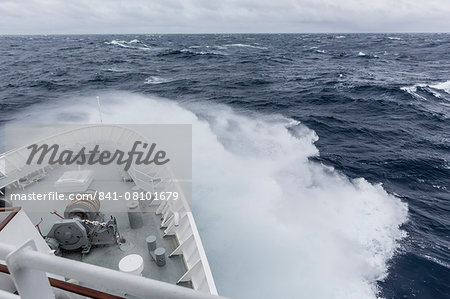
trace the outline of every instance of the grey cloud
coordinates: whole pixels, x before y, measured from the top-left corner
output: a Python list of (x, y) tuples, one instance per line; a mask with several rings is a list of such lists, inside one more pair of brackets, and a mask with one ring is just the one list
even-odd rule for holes
[(450, 1), (444, 0), (415, 1), (411, 0), (388, 0), (370, 1), (348, 0), (339, 1), (331, 0), (225, 0), (221, 1), (207, 0), (166, 0), (162, 1), (150, 0), (113, 0), (95, 1), (83, 0), (73, 1), (51, 0), (0, 0), (0, 34), (74, 33), (188, 33), (239, 32), (450, 32), (450, 23), (448, 16), (450, 12)]

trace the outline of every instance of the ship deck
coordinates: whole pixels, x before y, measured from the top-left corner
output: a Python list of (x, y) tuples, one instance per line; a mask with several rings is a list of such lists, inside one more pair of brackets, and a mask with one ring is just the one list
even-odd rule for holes
[[(104, 215), (104, 219), (109, 219), (111, 215), (116, 218), (118, 230), (122, 239), (126, 239), (124, 244), (118, 245), (102, 245), (92, 247), (89, 253), (83, 254), (80, 250), (74, 251), (62, 250), (62, 256), (72, 259), (116, 270), (121, 259), (130, 254), (138, 254), (144, 259), (144, 268), (142, 272), (142, 276), (173, 284), (175, 284), (186, 271), (186, 266), (182, 255), (168, 256), (179, 245), (176, 236), (163, 236), (163, 229), (161, 229), (161, 217), (155, 213), (157, 206), (148, 204), (148, 202), (139, 202), (142, 213), (143, 226), (134, 230), (130, 226), (127, 212), (127, 202), (123, 197), (116, 201), (106, 199), (102, 201), (100, 210)], [(15, 206), (21, 206), (34, 224), (40, 223), (39, 227), (44, 237), (49, 232), (54, 223), (60, 220), (59, 215), (64, 215), (65, 208), (70, 201), (59, 201), (17, 200), (11, 203)], [(101, 166), (83, 166), (83, 170), (93, 170), (94, 178), (88, 188), (102, 192), (116, 192), (117, 196), (123, 196), (127, 192), (132, 192), (140, 191), (132, 181), (125, 181), (117, 165), (105, 165)], [(23, 188), (17, 184), (6, 189), (6, 197), (10, 199), (10, 194), (45, 194), (55, 190), (54, 183), (67, 171), (78, 170), (72, 166), (59, 166), (52, 169), (46, 169), (45, 174), (36, 181), (28, 184)], [(157, 265), (151, 256), (147, 247), (146, 238), (150, 235), (155, 235), (157, 246), (166, 249), (166, 265), (161, 267)], [(80, 281), (80, 284), (96, 289), (95, 285)], [(187, 287), (192, 287), (190, 282), (180, 284)], [(127, 298), (126, 294), (118, 294)], [(105, 290), (111, 292), (115, 290)], [(54, 214), (55, 210), (58, 215)]]

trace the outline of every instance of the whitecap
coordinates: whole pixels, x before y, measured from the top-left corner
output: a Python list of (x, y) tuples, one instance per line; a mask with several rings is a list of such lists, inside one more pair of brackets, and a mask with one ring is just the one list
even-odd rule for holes
[(435, 97), (438, 98), (443, 98), (443, 97), (440, 93), (440, 92), (444, 92), (448, 94), (450, 94), (450, 80), (448, 81), (442, 82), (434, 84), (430, 84), (420, 83), (409, 86), (401, 87), (400, 89), (407, 92), (417, 98), (418, 98), (425, 100), (427, 99), (417, 93), (417, 89), (420, 88), (424, 89)]
[[(217, 55), (222, 56), (226, 55), (225, 53), (217, 51), (194, 51), (190, 49), (184, 48), (180, 50), (180, 52), (193, 54), (196, 55)], [(191, 48), (190, 46), (189, 48)]]
[(124, 69), (122, 69), (113, 67), (111, 68), (106, 69), (106, 71), (113, 72), (125, 72), (128, 70)]
[(366, 54), (360, 51), (357, 56), (364, 57), (362, 56), (366, 56)]
[(334, 37), (337, 39), (342, 39), (346, 37), (342, 35), (341, 35), (337, 36)]
[(247, 48), (262, 49), (269, 49), (266, 47), (262, 46), (258, 46), (246, 44), (235, 43), (237, 44), (227, 44), (223, 46), (228, 47), (243, 47)]
[(388, 39), (393, 40), (401, 40), (401, 38), (397, 37), (387, 37)]
[(118, 40), (113, 40), (110, 42), (105, 42), (105, 44), (114, 45), (115, 45), (126, 48), (132, 48), (131, 46), (127, 45), (127, 42), (126, 41)]
[(165, 78), (164, 78), (157, 76), (151, 76), (145, 79), (144, 84), (159, 84), (166, 83), (172, 81), (172, 80)]
[(427, 85), (425, 84), (414, 84), (416, 85), (402, 87), (400, 88), (401, 90), (406, 92), (417, 98), (419, 98), (423, 100), (427, 100), (426, 98), (418, 94), (417, 93), (417, 88), (420, 87), (424, 87)]
[[(125, 48), (137, 49), (144, 50), (148, 50), (152, 49), (150, 48), (145, 44), (136, 39), (130, 41), (118, 40), (113, 40), (110, 42), (105, 42), (105, 44), (114, 45)], [(139, 46), (134, 45), (136, 44), (139, 44)]]
[(439, 83), (431, 85), (428, 86), (431, 88), (441, 90), (445, 91), (445, 92), (450, 94), (450, 80), (448, 81)]

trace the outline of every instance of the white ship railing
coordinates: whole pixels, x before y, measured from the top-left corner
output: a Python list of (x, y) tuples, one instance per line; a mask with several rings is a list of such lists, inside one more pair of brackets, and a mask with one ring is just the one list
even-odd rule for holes
[[(21, 246), (17, 247), (6, 244), (0, 244), (0, 260), (5, 260), (13, 280), (22, 299), (46, 299), (55, 298), (54, 294), (50, 286), (46, 273), (51, 273), (84, 282), (95, 282), (96, 286), (102, 288), (113, 291), (121, 291), (129, 295), (137, 296), (141, 298), (182, 299), (200, 299), (205, 298), (213, 299), (219, 297), (209, 294), (151, 279), (133, 275), (114, 270), (72, 260), (37, 251), (36, 246), (33, 240), (30, 240)], [(9, 293), (6, 293), (5, 298), (19, 298)], [(3, 299), (3, 291), (0, 295)]]
[[(178, 281), (177, 283), (191, 281), (194, 289), (217, 295), (218, 294), (210, 268), (196, 225), (188, 203), (179, 185), (173, 181), (174, 176), (170, 169), (166, 167), (167, 177), (170, 179), (162, 178), (161, 185), (171, 191), (177, 191), (180, 195), (178, 200), (171, 200), (161, 201), (156, 212), (162, 216), (161, 228), (165, 228), (164, 232), (164, 236), (173, 235), (177, 238), (179, 245), (169, 256), (182, 255), (184, 259), (187, 271)], [(148, 175), (132, 166), (128, 172), (137, 186), (147, 191), (153, 192), (155, 187), (154, 182), (155, 177)]]

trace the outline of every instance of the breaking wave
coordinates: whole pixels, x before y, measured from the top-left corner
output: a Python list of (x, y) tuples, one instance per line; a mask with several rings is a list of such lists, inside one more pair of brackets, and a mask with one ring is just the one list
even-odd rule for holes
[(444, 91), (449, 94), (450, 94), (450, 80), (448, 81), (431, 85), (428, 86), (431, 88), (436, 89)]
[(425, 96), (420, 95), (418, 91), (421, 90), (427, 92), (431, 94), (436, 98), (440, 98), (444, 97), (442, 93), (450, 94), (450, 80), (448, 81), (442, 82), (434, 84), (430, 84), (420, 83), (410, 86), (401, 87), (400, 89), (407, 92), (413, 96), (417, 98), (423, 99), (426, 100)]
[(235, 44), (227, 44), (223, 46), (226, 47), (242, 47), (246, 48), (263, 49), (268, 49), (267, 47), (254, 45), (244, 44), (237, 43)]
[(129, 41), (117, 40), (113, 40), (110, 42), (105, 42), (105, 44), (111, 45), (115, 45), (124, 48), (136, 49), (145, 50), (150, 50), (151, 48), (137, 39), (134, 39)]
[(164, 78), (156, 76), (150, 76), (145, 80), (144, 84), (160, 84), (170, 82), (173, 80), (165, 78)]
[[(280, 115), (265, 115), (248, 112), (242, 115), (223, 105), (199, 103), (178, 104), (173, 101), (126, 92), (101, 93), (101, 98), (105, 100), (102, 107), (104, 123), (191, 123), (193, 130), (193, 211), (220, 294), (234, 298), (297, 298), (300, 294), (306, 298), (376, 298), (378, 293), (377, 281), (387, 276), (389, 262), (398, 248), (398, 241), (406, 235), (399, 227), (407, 220), (407, 206), (395, 196), (389, 194), (379, 185), (370, 184), (363, 178), (350, 180), (332, 168), (312, 161), (308, 158), (320, 155), (314, 143), (318, 138), (317, 134), (300, 123)], [(58, 115), (75, 115), (84, 119), (79, 122), (99, 123), (95, 99), (77, 99), (66, 106), (43, 110), (41, 106), (36, 112), (27, 112), (27, 119), (47, 123), (61, 120)]]

